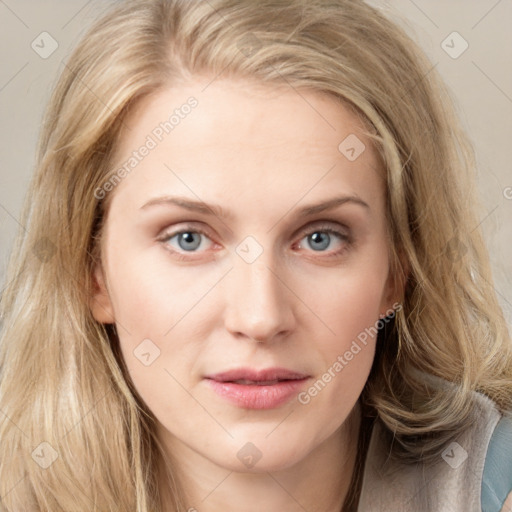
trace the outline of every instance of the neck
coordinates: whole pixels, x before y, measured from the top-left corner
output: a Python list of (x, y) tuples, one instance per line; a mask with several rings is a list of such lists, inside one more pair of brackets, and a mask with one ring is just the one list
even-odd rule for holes
[[(180, 486), (185, 498), (185, 511), (218, 512), (228, 510), (243, 510), (247, 512), (254, 512), (264, 510), (281, 510), (285, 512), (340, 512), (349, 492), (356, 461), (359, 433), (361, 426), (361, 410), (358, 402), (342, 426), (298, 463), (291, 467), (278, 471), (250, 472), (236, 472), (220, 467), (188, 448), (177, 456), (173, 453), (173, 458), (178, 462)], [(169, 488), (161, 477), (162, 512), (170, 512), (175, 509), (169, 504), (175, 502), (170, 497)]]

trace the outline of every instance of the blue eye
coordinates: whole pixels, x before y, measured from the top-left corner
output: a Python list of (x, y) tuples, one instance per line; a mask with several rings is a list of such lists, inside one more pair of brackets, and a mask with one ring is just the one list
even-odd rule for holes
[[(308, 244), (313, 250), (315, 252), (325, 252), (333, 240), (333, 238), (340, 240), (344, 246), (349, 242), (349, 237), (345, 233), (329, 228), (323, 228), (321, 229), (316, 229), (306, 232), (303, 237), (302, 240), (306, 239)], [(340, 251), (334, 253), (336, 254)]]
[(179, 249), (186, 252), (195, 252), (201, 245), (201, 236), (207, 237), (206, 233), (196, 228), (192, 229), (193, 228), (179, 231), (173, 234), (166, 235), (161, 241), (168, 242), (172, 240), (172, 239), (176, 238)]
[[(351, 243), (350, 235), (342, 230), (334, 229), (331, 224), (317, 226), (309, 229), (302, 232), (299, 245), (300, 250), (309, 247), (312, 252), (321, 254), (326, 258), (330, 258), (340, 256), (343, 252), (347, 250)], [(208, 240), (212, 246), (214, 243), (205, 231), (200, 228), (193, 226), (185, 226), (184, 229), (175, 232), (165, 233), (159, 240), (173, 253), (176, 258), (184, 261), (191, 260), (193, 254), (205, 252), (208, 247), (204, 247), (204, 240)], [(338, 239), (338, 248), (328, 248), (335, 243)], [(307, 247), (304, 247), (303, 240), (307, 240)]]

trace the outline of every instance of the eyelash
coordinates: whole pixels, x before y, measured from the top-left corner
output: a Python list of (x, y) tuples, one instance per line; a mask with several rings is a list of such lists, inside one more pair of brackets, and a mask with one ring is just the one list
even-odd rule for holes
[[(344, 253), (353, 243), (351, 236), (348, 234), (332, 227), (332, 224), (325, 224), (323, 225), (316, 225), (306, 228), (300, 232), (300, 240), (307, 236), (317, 233), (325, 233), (337, 236), (345, 244), (342, 248), (323, 258), (330, 258), (337, 257)], [(211, 240), (209, 235), (205, 229), (191, 225), (185, 225), (184, 228), (174, 232), (170, 231), (163, 234), (162, 237), (158, 238), (158, 241), (163, 243), (170, 252), (180, 261), (192, 261), (194, 258), (187, 255), (174, 249), (170, 248), (166, 242), (178, 235), (186, 233), (195, 233), (203, 235)], [(187, 254), (194, 254), (193, 251)], [(317, 251), (321, 253), (324, 251)]]

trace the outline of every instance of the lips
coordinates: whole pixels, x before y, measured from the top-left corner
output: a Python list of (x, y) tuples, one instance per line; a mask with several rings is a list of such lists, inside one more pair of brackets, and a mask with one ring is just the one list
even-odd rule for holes
[(205, 379), (211, 389), (221, 398), (239, 407), (247, 409), (270, 409), (279, 407), (289, 401), (292, 397), (297, 395), (309, 377), (305, 374), (283, 368), (273, 368), (258, 370), (247, 368), (241, 368), (206, 376)]
[(271, 368), (259, 370), (248, 368), (243, 368), (235, 369), (220, 373), (208, 376), (206, 378), (220, 382), (234, 382), (242, 384), (250, 384), (265, 385), (274, 384), (280, 381), (287, 380), (300, 380), (308, 377), (308, 375), (283, 368), (279, 368)]

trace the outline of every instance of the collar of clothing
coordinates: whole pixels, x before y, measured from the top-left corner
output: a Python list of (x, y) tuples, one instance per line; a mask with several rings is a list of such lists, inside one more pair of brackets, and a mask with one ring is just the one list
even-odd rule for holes
[[(406, 511), (425, 512), (441, 511), (446, 512), (482, 512), (482, 483), (487, 451), (493, 433), (502, 415), (493, 401), (481, 393), (475, 392), (475, 406), (468, 421), (468, 426), (459, 437), (440, 450), (438, 461), (428, 465), (419, 462), (415, 464), (401, 463), (389, 457), (393, 449), (393, 435), (378, 419), (374, 424), (371, 435), (365, 462), (360, 495), (357, 511), (362, 512)], [(426, 378), (445, 385), (454, 385), (439, 378), (425, 374)]]

